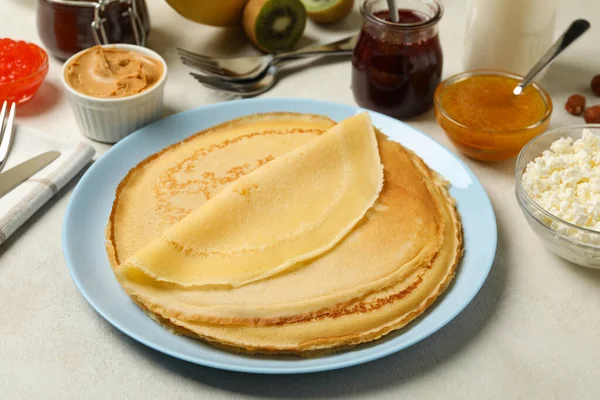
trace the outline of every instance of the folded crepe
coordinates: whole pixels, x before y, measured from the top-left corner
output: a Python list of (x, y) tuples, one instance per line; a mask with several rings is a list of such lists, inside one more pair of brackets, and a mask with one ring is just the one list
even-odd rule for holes
[(233, 182), (210, 201), (195, 210), (138, 251), (121, 265), (120, 273), (133, 275), (142, 274), (159, 282), (168, 282), (184, 287), (221, 286), (238, 287), (283, 271), (301, 261), (318, 256), (329, 249), (348, 233), (374, 203), (383, 185), (383, 172), (373, 128), (367, 115), (362, 113), (335, 126), (319, 137), (279, 157)]
[(144, 160), (131, 170), (118, 186), (107, 230), (107, 250), (113, 267), (120, 264), (171, 226), (215, 196), (232, 182), (289, 151), (301, 146), (334, 126), (335, 122), (326, 117), (313, 115), (285, 113), (270, 113), (254, 115), (236, 119), (208, 129), (168, 147)]
[[(462, 251), (460, 222), (444, 181), (411, 152), (380, 134), (376, 138), (366, 115), (353, 117), (320, 136), (333, 122), (317, 116), (279, 114), (256, 116), (235, 121), (200, 134), (162, 153), (134, 169), (120, 186), (107, 231), (107, 246), (115, 274), (126, 291), (153, 318), (174, 331), (238, 351), (316, 355), (375, 339), (406, 324), (423, 312), (447, 286), (451, 280)], [(267, 234), (285, 235), (297, 231), (298, 221), (312, 229), (307, 241), (309, 252), (292, 252), (293, 262), (288, 262), (291, 253), (269, 252), (273, 246), (257, 253), (268, 256), (254, 265), (254, 257), (244, 258), (245, 252), (226, 254), (241, 265), (252, 265), (250, 270), (223, 267), (205, 277), (205, 264), (211, 259), (204, 250), (216, 240), (257, 240), (267, 227)], [(263, 210), (270, 221), (261, 220), (255, 208), (239, 206), (231, 217), (218, 212), (220, 202), (247, 188), (243, 182), (268, 188), (271, 195), (259, 197), (267, 208), (274, 207), (273, 200), (295, 193), (285, 204), (293, 204), (284, 215)], [(354, 179), (352, 207), (344, 207), (343, 218), (334, 218), (330, 228), (321, 230), (324, 220), (318, 218), (323, 203), (331, 203), (332, 193), (345, 186), (338, 176), (342, 170)], [(258, 147), (245, 138), (244, 163), (257, 168), (236, 168), (240, 177), (220, 186), (223, 170), (217, 159), (233, 162), (227, 153), (236, 150), (236, 138), (249, 134), (262, 139)], [(121, 227), (129, 220), (148, 225), (148, 208), (138, 209), (132, 200), (139, 195), (149, 203), (153, 199), (155, 217), (160, 216), (166, 229), (145, 243), (138, 230)], [(171, 202), (179, 195), (180, 186), (166, 185), (163, 176), (171, 173), (189, 190), (185, 203), (198, 205), (177, 223), (172, 207), (161, 207), (160, 195), (171, 189)], [(224, 227), (225, 236), (204, 237), (207, 227), (204, 222), (217, 214), (215, 223), (241, 217), (246, 224)], [(188, 146), (192, 146), (185, 154), (211, 154), (205, 150), (215, 145), (222, 153), (213, 160), (197, 157), (172, 173), (174, 162), (181, 163), (185, 157), (171, 155)], [(342, 169), (335, 144), (344, 137), (352, 139), (360, 153), (346, 158), (350, 166)], [(198, 179), (191, 176), (206, 176), (221, 191), (211, 197), (195, 190)], [(380, 158), (384, 166), (384, 186), (379, 194), (380, 174)], [(283, 149), (285, 141), (289, 151), (266, 154), (264, 148)], [(283, 194), (278, 193), (278, 186), (263, 183), (285, 181)], [(298, 157), (305, 157), (300, 169), (290, 167)], [(176, 234), (176, 245), (164, 240)], [(299, 192), (288, 189), (295, 183), (302, 188)], [(293, 128), (302, 125), (307, 130)]]

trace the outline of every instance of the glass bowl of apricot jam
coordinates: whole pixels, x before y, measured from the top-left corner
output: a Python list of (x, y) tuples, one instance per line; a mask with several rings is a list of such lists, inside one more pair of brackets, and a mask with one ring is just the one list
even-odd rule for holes
[(435, 114), (438, 123), (459, 151), (472, 158), (485, 161), (498, 161), (515, 157), (527, 142), (547, 130), (553, 107), (551, 97), (536, 83), (529, 84), (520, 95), (514, 95), (513, 90), (523, 77), (508, 72), (495, 70), (473, 70), (452, 76), (444, 81), (437, 87), (434, 97)]

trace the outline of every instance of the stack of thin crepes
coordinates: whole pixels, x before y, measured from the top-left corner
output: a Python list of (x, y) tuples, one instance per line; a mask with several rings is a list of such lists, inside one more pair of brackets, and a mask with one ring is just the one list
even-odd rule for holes
[(208, 341), (214, 345), (236, 351), (267, 354), (282, 353), (315, 356), (374, 340), (403, 326), (421, 314), (449, 285), (462, 253), (461, 225), (445, 180), (429, 169), (417, 155), (375, 131), (367, 114), (356, 115), (337, 124), (323, 116), (289, 113), (270, 113), (247, 116), (203, 131), (150, 157), (132, 169), (118, 187), (107, 230), (107, 249), (116, 277), (127, 293), (146, 313), (171, 331)]

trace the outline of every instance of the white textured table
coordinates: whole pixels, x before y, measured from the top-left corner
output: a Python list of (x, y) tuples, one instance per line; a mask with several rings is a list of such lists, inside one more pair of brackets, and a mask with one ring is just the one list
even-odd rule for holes
[[(431, 337), (402, 352), (368, 364), (339, 371), (297, 376), (255, 376), (203, 368), (165, 356), (132, 341), (103, 320), (86, 302), (69, 276), (62, 253), (60, 236), (63, 217), (75, 181), (67, 187), (0, 248), (0, 399), (47, 398), (51, 399), (92, 398), (112, 399), (161, 398), (181, 399), (262, 397), (303, 398), (461, 398), (591, 399), (600, 397), (600, 273), (569, 264), (547, 252), (525, 223), (514, 197), (513, 160), (495, 164), (482, 164), (466, 159), (489, 193), (497, 215), (499, 234), (497, 257), (491, 273), (477, 298), (452, 322)], [(175, 56), (176, 45), (208, 53), (250, 52), (239, 30), (226, 31), (197, 25), (184, 20), (159, 0), (148, 0), (154, 29), (148, 45), (167, 58), (170, 68), (166, 92), (166, 113), (175, 113), (224, 99), (193, 82)], [(576, 90), (586, 93), (589, 79), (600, 70), (600, 2), (593, 0), (563, 0), (558, 13), (557, 29), (563, 29), (576, 17), (589, 17), (594, 27), (550, 69), (543, 84), (555, 100), (553, 127), (582, 122), (562, 111), (565, 98)], [(265, 96), (313, 98), (352, 104), (349, 61), (316, 63), (312, 68), (287, 70), (281, 83)], [(61, 137), (82, 139), (60, 86), (60, 62), (52, 59), (49, 77), (36, 98), (19, 110), (18, 121)], [(461, 71), (464, 1), (446, 0), (446, 13), (440, 26), (445, 58), (444, 76)], [(2, 0), (0, 7), (0, 35), (39, 42), (35, 28), (35, 0)], [(340, 27), (327, 30), (310, 25), (306, 35), (316, 40), (342, 37), (357, 28), (361, 18), (355, 13)], [(430, 112), (408, 122), (451, 148)], [(99, 156), (109, 147), (95, 143)]]

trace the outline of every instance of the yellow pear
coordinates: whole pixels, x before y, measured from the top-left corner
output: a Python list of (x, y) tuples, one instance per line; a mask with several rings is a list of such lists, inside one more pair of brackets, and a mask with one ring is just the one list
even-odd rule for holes
[(249, 0), (167, 0), (167, 3), (173, 7), (178, 13), (186, 18), (198, 23), (215, 26), (227, 26), (239, 24), (241, 20), (244, 7)]

